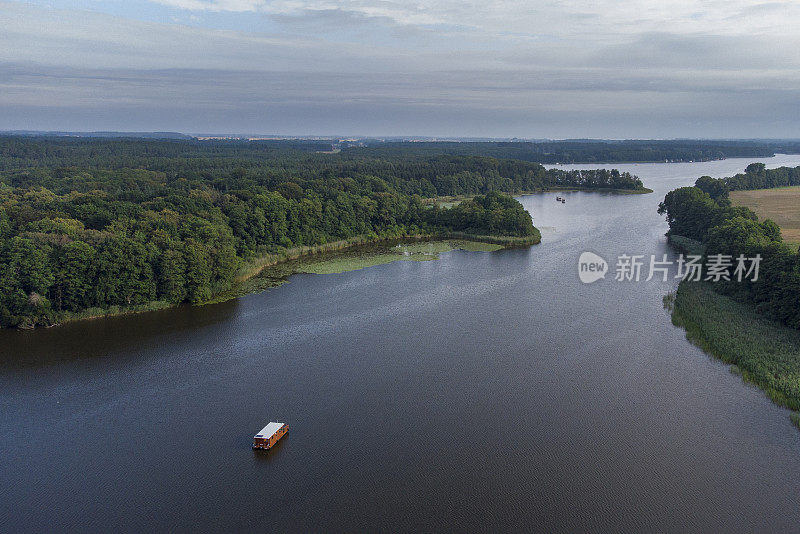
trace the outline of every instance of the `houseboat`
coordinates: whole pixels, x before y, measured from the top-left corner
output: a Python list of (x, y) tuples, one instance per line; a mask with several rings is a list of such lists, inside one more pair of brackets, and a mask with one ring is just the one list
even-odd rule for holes
[(271, 422), (255, 435), (253, 441), (253, 449), (269, 449), (277, 443), (288, 430), (288, 425), (283, 423), (275, 422)]

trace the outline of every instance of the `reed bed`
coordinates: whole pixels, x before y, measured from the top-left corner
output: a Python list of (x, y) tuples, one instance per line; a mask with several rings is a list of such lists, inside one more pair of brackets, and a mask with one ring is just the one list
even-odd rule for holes
[[(734, 364), (744, 379), (760, 387), (777, 403), (796, 411), (800, 409), (800, 332), (763, 317), (751, 305), (739, 302), (715, 292), (707, 283), (683, 281), (679, 286), (675, 297), (672, 318), (673, 323), (686, 329), (688, 339), (707, 352), (727, 363)], [(798, 414), (793, 414), (793, 420), (797, 423)]]

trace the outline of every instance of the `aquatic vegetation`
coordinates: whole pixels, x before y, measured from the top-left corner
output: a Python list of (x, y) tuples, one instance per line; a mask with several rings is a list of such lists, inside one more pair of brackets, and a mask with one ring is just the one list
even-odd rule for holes
[(671, 312), (674, 308), (675, 298), (675, 292), (671, 292), (667, 294), (662, 298), (662, 302), (664, 309), (665, 309)]
[(503, 249), (502, 245), (464, 240), (449, 239), (445, 240), (395, 240), (336, 249), (309, 254), (278, 262), (264, 267), (257, 275), (240, 280), (232, 289), (217, 296), (207, 303), (217, 303), (248, 294), (261, 292), (287, 283), (290, 276), (297, 273), (304, 273), (325, 275), (341, 273), (390, 263), (396, 261), (427, 261), (439, 259), (439, 254), (455, 250), (461, 250), (475, 252), (491, 252)]
[(453, 249), (444, 242), (407, 245), (399, 245), (381, 252), (356, 253), (348, 255), (325, 258), (310, 259), (301, 263), (296, 269), (297, 272), (320, 274), (332, 274), (361, 269), (368, 267), (399, 261), (423, 261), (437, 259), (439, 253)]
[(707, 283), (683, 282), (679, 285), (674, 302), (673, 323), (686, 329), (688, 339), (705, 351), (726, 362), (736, 365), (744, 379), (761, 387), (776, 403), (800, 411), (800, 332), (760, 315), (754, 307), (716, 292)]
[(502, 244), (465, 240), (459, 240), (455, 241), (448, 241), (457, 249), (467, 251), (493, 252), (504, 248)]
[(300, 272), (316, 274), (335, 274), (390, 263), (396, 261), (427, 261), (439, 259), (439, 254), (456, 249), (475, 251), (492, 251), (504, 248), (499, 245), (464, 241), (442, 240), (440, 241), (430, 241), (406, 243), (399, 243), (391, 246), (379, 247), (368, 247), (342, 254), (336, 254), (305, 258), (291, 267), (294, 272)]
[(447, 240), (410, 243), (401, 243), (381, 251), (355, 252), (350, 254), (321, 258), (310, 258), (296, 267), (296, 272), (319, 274), (331, 274), (345, 272), (398, 261), (426, 261), (438, 259), (440, 253), (447, 252), (456, 249), (471, 251), (495, 251), (503, 248), (501, 245), (467, 241), (458, 241)]

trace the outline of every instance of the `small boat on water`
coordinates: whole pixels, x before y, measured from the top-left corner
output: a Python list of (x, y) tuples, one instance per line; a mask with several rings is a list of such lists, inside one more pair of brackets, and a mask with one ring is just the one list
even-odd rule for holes
[(253, 449), (269, 449), (277, 443), (288, 430), (288, 425), (284, 423), (275, 422), (271, 422), (253, 437)]

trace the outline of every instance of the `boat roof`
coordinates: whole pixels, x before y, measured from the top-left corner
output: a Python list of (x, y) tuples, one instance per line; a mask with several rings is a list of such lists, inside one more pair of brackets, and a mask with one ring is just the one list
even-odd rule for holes
[(271, 422), (255, 435), (255, 438), (263, 438), (267, 439), (273, 436), (278, 430), (284, 426), (284, 423), (276, 422)]

